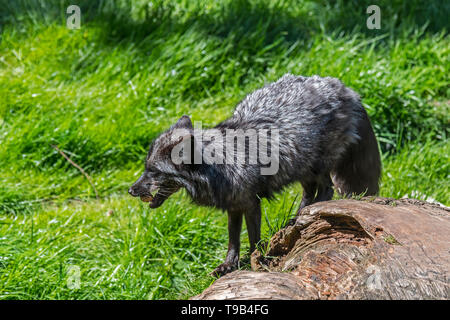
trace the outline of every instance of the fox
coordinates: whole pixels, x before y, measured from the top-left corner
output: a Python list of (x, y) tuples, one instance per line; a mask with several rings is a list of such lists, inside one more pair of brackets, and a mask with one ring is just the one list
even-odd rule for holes
[[(260, 240), (261, 218), (261, 198), (271, 199), (289, 185), (298, 182), (302, 185), (302, 198), (297, 213), (297, 217), (305, 207), (317, 202), (331, 200), (335, 191), (343, 197), (349, 197), (355, 194), (376, 195), (379, 190), (379, 182), (382, 169), (378, 144), (368, 115), (357, 93), (343, 84), (339, 79), (331, 77), (309, 76), (297, 76), (288, 73), (277, 80), (247, 95), (236, 107), (232, 116), (212, 128), (202, 129), (194, 128), (190, 116), (184, 115), (168, 129), (154, 139), (149, 148), (143, 173), (128, 191), (130, 195), (149, 203), (150, 208), (159, 208), (171, 195), (183, 188), (195, 204), (218, 208), (228, 213), (228, 248), (225, 260), (212, 271), (211, 275), (219, 277), (239, 268), (240, 240), (243, 218), (245, 219), (252, 254)], [(252, 151), (258, 153), (263, 149), (269, 153), (270, 163), (257, 159), (251, 163), (250, 133), (243, 139), (230, 140), (224, 151), (218, 147), (233, 130), (260, 132), (277, 131), (266, 139), (267, 145)], [(239, 147), (245, 161), (211, 161), (211, 155), (221, 159), (227, 151), (233, 154), (232, 160), (236, 160)], [(269, 165), (276, 169), (264, 174)], [(214, 145), (214, 152), (206, 153)], [(264, 140), (257, 134), (257, 141)], [(204, 139), (212, 135), (215, 139)], [(173, 156), (178, 155), (183, 161)]]

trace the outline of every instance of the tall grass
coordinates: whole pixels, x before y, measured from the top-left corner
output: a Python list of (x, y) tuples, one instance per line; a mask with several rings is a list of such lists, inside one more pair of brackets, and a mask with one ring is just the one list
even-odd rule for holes
[[(393, 197), (412, 196), (450, 204), (448, 167), (449, 77), (448, 1), (345, 1), (288, 1), (272, 2), (259, 0), (215, 1), (51, 1), (0, 0), (0, 246), (0, 298), (147, 299), (182, 298), (199, 292), (213, 280), (205, 276), (224, 256), (226, 249), (226, 216), (217, 210), (195, 207), (182, 192), (168, 200), (162, 208), (152, 211), (126, 195), (127, 188), (141, 171), (149, 141), (184, 113), (208, 127), (230, 116), (234, 106), (248, 93), (288, 72), (305, 75), (335, 76), (359, 92), (372, 120), (383, 154), (384, 171), (380, 195)], [(263, 234), (266, 239), (278, 229), (295, 210), (292, 204), (302, 189), (295, 184), (274, 202), (263, 201)], [(52, 143), (57, 145), (92, 176), (101, 198), (98, 202), (88, 181), (53, 148)], [(370, 4), (378, 4), (382, 11), (382, 30), (367, 30), (365, 8)], [(82, 15), (81, 30), (67, 30), (65, 10), (69, 4), (80, 4)], [(81, 268), (81, 289), (68, 289), (68, 268), (73, 265)], [(242, 234), (245, 252), (247, 240), (245, 229)]]

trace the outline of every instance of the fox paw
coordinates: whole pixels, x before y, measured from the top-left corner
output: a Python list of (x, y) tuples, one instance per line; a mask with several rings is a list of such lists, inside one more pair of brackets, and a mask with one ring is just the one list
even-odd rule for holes
[(237, 264), (235, 263), (230, 263), (224, 262), (226, 263), (223, 263), (214, 269), (210, 274), (212, 276), (218, 278), (226, 274), (231, 272), (236, 269), (237, 269)]

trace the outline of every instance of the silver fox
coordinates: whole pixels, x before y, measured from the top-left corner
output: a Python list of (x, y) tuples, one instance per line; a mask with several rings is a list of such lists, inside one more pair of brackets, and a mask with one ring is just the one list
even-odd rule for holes
[[(232, 117), (222, 122), (212, 129), (204, 129), (200, 133), (203, 137), (212, 131), (224, 134), (229, 130), (243, 129), (268, 130), (275, 128), (279, 134), (277, 173), (270, 175), (261, 175), (262, 163), (229, 163), (219, 164), (206, 161), (175, 163), (170, 154), (181, 142), (192, 147), (193, 153), (184, 152), (186, 157), (203, 156), (203, 152), (212, 142), (207, 140), (198, 142), (194, 134), (195, 130), (189, 117), (184, 115), (171, 127), (152, 142), (146, 159), (144, 173), (129, 189), (130, 194), (150, 203), (150, 208), (157, 208), (170, 196), (181, 188), (185, 189), (195, 203), (222, 209), (228, 213), (229, 246), (225, 261), (211, 273), (218, 277), (235, 269), (239, 265), (240, 235), (243, 215), (247, 226), (251, 253), (255, 248), (260, 239), (261, 212), (260, 205), (261, 198), (270, 198), (290, 183), (300, 182), (303, 188), (302, 200), (297, 214), (306, 206), (316, 202), (330, 200), (334, 194), (333, 186), (340, 195), (347, 196), (358, 194), (373, 195), (378, 193), (381, 165), (378, 145), (370, 121), (357, 93), (343, 85), (338, 79), (318, 76), (306, 77), (286, 74), (279, 80), (249, 94), (238, 104)], [(185, 135), (174, 138), (176, 130), (184, 130)], [(249, 150), (246, 142), (245, 153)]]

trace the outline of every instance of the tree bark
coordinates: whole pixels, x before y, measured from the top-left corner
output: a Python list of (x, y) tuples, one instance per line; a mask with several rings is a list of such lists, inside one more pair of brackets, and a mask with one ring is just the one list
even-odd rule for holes
[(192, 298), (201, 300), (208, 299), (449, 299), (450, 295), (449, 273), (450, 269), (450, 208), (410, 199), (367, 198), (360, 200), (342, 200), (322, 202), (306, 207), (290, 226), (285, 227), (273, 236), (265, 252), (254, 251), (251, 258), (252, 271), (236, 271), (219, 279), (201, 294)]

